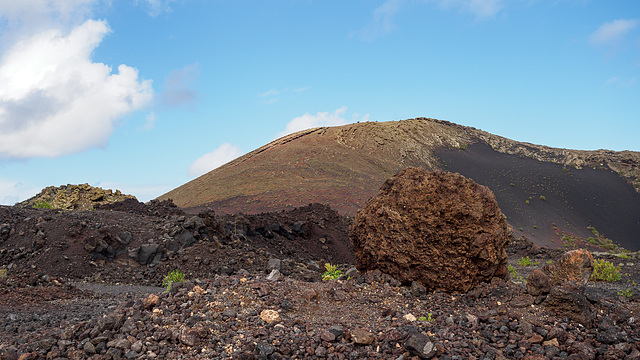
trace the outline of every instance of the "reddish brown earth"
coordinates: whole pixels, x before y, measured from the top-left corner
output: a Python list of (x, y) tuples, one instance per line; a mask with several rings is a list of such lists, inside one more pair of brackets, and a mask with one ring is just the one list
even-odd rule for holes
[[(374, 123), (370, 122), (307, 130), (286, 136), (251, 152), (163, 195), (158, 199), (173, 199), (180, 207), (196, 207), (208, 204), (221, 213), (256, 213), (282, 210), (314, 203), (327, 204), (344, 215), (353, 216), (390, 176), (409, 166), (458, 172), (491, 189), (496, 195), (499, 205), (518, 235), (525, 235), (541, 246), (560, 248), (585, 245), (590, 234), (586, 227), (593, 226), (605, 237), (633, 251), (640, 250), (637, 235), (640, 229), (640, 153), (628, 151), (618, 152), (604, 150), (590, 151), (559, 149), (513, 141), (476, 129), (434, 119), (419, 118), (401, 121)], [(572, 241), (561, 241), (564, 235), (572, 237)]]
[[(588, 283), (586, 310), (594, 316), (582, 325), (536, 302), (538, 298), (527, 294), (523, 282), (531, 271), (560, 256), (561, 252), (542, 248), (524, 240), (513, 241), (509, 248), (509, 262), (517, 271), (509, 281), (495, 279), (463, 294), (446, 294), (402, 286), (396, 279), (374, 272), (321, 282), (323, 269), (313, 266), (329, 260), (345, 273), (354, 265), (346, 233), (350, 221), (325, 206), (314, 205), (288, 212), (255, 215), (219, 216), (204, 211), (200, 215), (207, 228), (205, 232), (194, 231), (192, 217), (167, 203), (142, 204), (130, 201), (113, 207), (87, 211), (58, 211), (0, 207), (0, 264), (8, 273), (0, 278), (0, 359), (109, 359), (113, 358), (154, 359), (273, 359), (306, 358), (351, 359), (424, 358), (453, 359), (574, 358), (635, 358), (639, 353), (640, 329), (637, 320), (640, 276), (636, 258), (605, 257), (622, 266), (622, 279), (613, 283)], [(155, 264), (142, 265), (127, 251), (185, 227), (201, 235), (191, 246), (166, 254)], [(84, 245), (100, 243), (98, 239), (114, 244), (124, 231), (133, 235), (126, 252), (110, 258), (106, 250)], [(163, 275), (174, 268), (186, 273), (186, 284), (174, 284), (171, 293), (160, 287)], [(267, 279), (269, 259), (279, 258), (283, 278), (273, 281)], [(281, 319), (269, 324), (260, 316), (264, 310), (274, 310)], [(524, 255), (537, 265), (520, 267), (517, 263)], [(624, 290), (632, 297), (617, 296)]]

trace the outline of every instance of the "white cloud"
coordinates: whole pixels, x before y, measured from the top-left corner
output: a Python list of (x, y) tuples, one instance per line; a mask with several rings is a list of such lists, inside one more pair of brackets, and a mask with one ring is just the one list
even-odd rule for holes
[(275, 103), (279, 101), (279, 96), (282, 95), (286, 96), (292, 93), (301, 93), (309, 90), (312, 87), (306, 86), (305, 87), (295, 88), (291, 89), (290, 87), (286, 87), (282, 89), (273, 88), (258, 94), (257, 96), (260, 98), (259, 103), (262, 104), (267, 105)]
[(177, 0), (136, 0), (136, 4), (141, 4), (147, 8), (147, 12), (149, 16), (156, 17), (163, 13), (168, 13), (172, 12), (171, 4), (177, 2)]
[(462, 11), (470, 13), (480, 19), (484, 19), (489, 18), (497, 14), (503, 8), (502, 0), (426, 0), (430, 2), (435, 2), (445, 9), (452, 8), (457, 8)]
[(200, 176), (242, 155), (243, 153), (241, 149), (229, 143), (225, 143), (211, 152), (206, 154), (194, 161), (188, 169), (187, 172), (190, 176)]
[(293, 89), (293, 92), (298, 93), (307, 91), (311, 89), (311, 87), (309, 86), (306, 86), (302, 87)]
[(20, 182), (0, 178), (0, 205), (13, 205), (18, 202), (23, 201), (34, 196), (41, 191), (41, 189), (28, 186)]
[(118, 73), (112, 73), (112, 69), (105, 64), (92, 62), (91, 54), (110, 30), (106, 21), (87, 20), (67, 33), (56, 29), (46, 30), (24, 38), (12, 45), (0, 60), (0, 151), (0, 158), (56, 157), (84, 150), (91, 147), (105, 145), (118, 118), (149, 103), (153, 96), (150, 80), (138, 80), (138, 70), (123, 64), (118, 67)]
[(387, 0), (379, 7), (374, 10), (372, 22), (356, 33), (364, 40), (371, 41), (382, 35), (387, 34), (396, 29), (396, 25), (393, 21), (394, 16), (400, 9), (404, 0)]
[(637, 19), (620, 19), (610, 22), (604, 23), (591, 35), (589, 40), (592, 45), (604, 45), (612, 43), (620, 39), (624, 35), (639, 25), (640, 21)]
[[(325, 112), (319, 112), (314, 115), (307, 113), (292, 120), (286, 125), (285, 130), (277, 135), (277, 138), (299, 131), (312, 128), (327, 126), (338, 126), (350, 123), (343, 117), (347, 110), (346, 106), (342, 107), (337, 109), (333, 113)], [(357, 113), (352, 118), (352, 122), (363, 121), (369, 121), (369, 114), (365, 114), (361, 119)]]
[(161, 95), (161, 105), (169, 107), (174, 107), (184, 105), (191, 105), (197, 100), (197, 91), (193, 89), (195, 81), (199, 78), (201, 71), (198, 63), (194, 63), (179, 69), (171, 71), (167, 76), (165, 80), (165, 89)]
[(268, 97), (275, 96), (279, 95), (282, 91), (275, 89), (271, 89), (269, 90), (264, 92), (258, 95), (260, 97)]
[(155, 126), (156, 117), (154, 112), (150, 112), (145, 118), (145, 122), (143, 126), (143, 128), (145, 131), (149, 131), (153, 129)]
[(20, 34), (21, 35), (37, 33), (43, 29), (64, 24), (69, 25), (78, 25), (84, 21), (94, 5), (99, 0), (20, 0), (12, 1), (10, 0), (0, 1), (0, 19), (4, 20), (5, 31), (2, 32), (3, 36)]

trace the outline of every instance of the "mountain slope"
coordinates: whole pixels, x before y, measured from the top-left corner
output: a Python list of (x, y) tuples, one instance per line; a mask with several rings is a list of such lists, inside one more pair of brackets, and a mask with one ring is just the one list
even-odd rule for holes
[[(409, 166), (455, 171), (472, 178), (493, 190), (503, 211), (516, 231), (525, 234), (541, 245), (553, 247), (562, 246), (563, 235), (585, 238), (592, 236), (585, 226), (592, 226), (629, 249), (639, 248), (640, 218), (640, 152), (586, 151), (559, 149), (513, 141), (473, 128), (433, 119), (418, 118), (409, 120), (377, 123), (371, 122), (306, 130), (280, 138), (163, 195), (159, 199), (172, 199), (180, 207), (210, 206), (222, 213), (242, 211), (249, 213), (278, 210), (316, 202), (328, 204), (343, 214), (352, 215), (377, 191), (383, 182), (398, 171)], [(541, 190), (554, 188), (564, 189), (562, 197)], [(535, 174), (540, 175), (535, 182), (522, 180), (532, 179)], [(539, 200), (548, 193), (548, 201)], [(609, 204), (608, 211), (599, 204)], [(530, 207), (522, 207), (528, 199)], [(567, 172), (574, 176), (560, 176)], [(622, 211), (613, 211), (616, 206)]]

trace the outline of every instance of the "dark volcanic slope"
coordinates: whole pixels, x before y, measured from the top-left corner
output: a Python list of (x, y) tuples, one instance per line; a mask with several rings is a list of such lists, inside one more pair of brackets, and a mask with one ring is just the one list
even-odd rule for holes
[[(219, 213), (257, 213), (291, 208), (314, 203), (327, 204), (341, 213), (352, 216), (379, 188), (385, 180), (400, 170), (410, 166), (433, 170), (443, 168), (437, 154), (445, 150), (474, 148), (466, 154), (475, 158), (449, 156), (449, 169), (473, 177), (499, 194), (503, 185), (515, 184), (499, 201), (515, 229), (521, 228), (541, 245), (551, 246), (551, 238), (557, 240), (565, 233), (586, 238), (586, 226), (592, 225), (606, 236), (633, 249), (640, 248), (638, 237), (629, 235), (638, 233), (637, 212), (640, 206), (637, 194), (640, 189), (640, 152), (616, 152), (604, 150), (588, 151), (558, 149), (513, 141), (472, 128), (432, 119), (421, 118), (401, 121), (376, 123), (371, 122), (335, 127), (311, 129), (286, 136), (247, 154), (163, 195), (159, 199), (172, 199), (179, 207), (200, 207), (207, 204)], [(499, 173), (503, 177), (493, 185), (482, 178), (484, 173), (489, 179)], [(479, 169), (472, 174), (462, 170), (473, 166)], [(531, 204), (524, 209), (526, 199)], [(544, 195), (548, 200), (539, 200)]]
[(562, 244), (561, 239), (563, 234), (578, 236), (585, 239), (594, 235), (586, 228), (592, 226), (605, 236), (614, 239), (627, 249), (635, 251), (640, 249), (638, 238), (640, 231), (640, 195), (625, 181), (614, 172), (608, 169), (600, 168), (595, 169), (589, 168), (578, 169), (547, 162), (541, 162), (527, 157), (505, 154), (496, 151), (486, 144), (473, 144), (466, 150), (441, 150), (436, 153), (442, 160), (444, 169), (461, 174), (491, 188), (494, 192), (502, 210), (517, 234), (521, 233), (532, 239), (537, 243), (552, 247)]

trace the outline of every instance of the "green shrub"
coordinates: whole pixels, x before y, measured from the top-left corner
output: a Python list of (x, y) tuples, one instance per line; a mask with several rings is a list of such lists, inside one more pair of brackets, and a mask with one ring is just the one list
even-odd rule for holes
[(336, 265), (333, 265), (329, 263), (325, 263), (325, 268), (326, 270), (323, 274), (323, 280), (334, 280), (340, 277), (342, 274), (341, 270), (338, 270)]
[(617, 281), (621, 279), (620, 268), (615, 266), (610, 262), (606, 260), (602, 259), (596, 259), (594, 262), (594, 269), (592, 274), (590, 278), (591, 281), (601, 281), (612, 282)]
[(619, 290), (618, 293), (619, 296), (623, 296), (628, 298), (634, 295), (634, 291), (628, 288), (624, 290)]
[(183, 282), (185, 274), (180, 272), (177, 270), (173, 270), (166, 275), (162, 283), (162, 287), (166, 287), (167, 291), (170, 291), (171, 287), (173, 283)]
[(540, 263), (538, 262), (533, 262), (528, 256), (521, 258), (518, 260), (518, 264), (521, 266), (530, 266), (537, 265)]
[(47, 202), (45, 201), (37, 201), (33, 206), (33, 208), (46, 209), (53, 209), (53, 206)]

